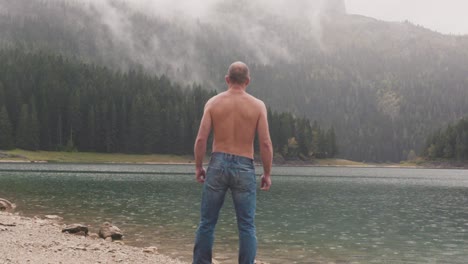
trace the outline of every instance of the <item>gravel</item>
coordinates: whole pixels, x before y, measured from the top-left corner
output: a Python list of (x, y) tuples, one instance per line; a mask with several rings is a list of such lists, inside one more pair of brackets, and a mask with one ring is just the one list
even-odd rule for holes
[(61, 232), (63, 225), (56, 220), (33, 218), (28, 218), (13, 214), (0, 212), (0, 263), (32, 263), (36, 264), (83, 263), (137, 263), (186, 264), (186, 263), (157, 253), (157, 251), (155, 247), (145, 249), (128, 246), (118, 243), (106, 241), (101, 239), (67, 234)]

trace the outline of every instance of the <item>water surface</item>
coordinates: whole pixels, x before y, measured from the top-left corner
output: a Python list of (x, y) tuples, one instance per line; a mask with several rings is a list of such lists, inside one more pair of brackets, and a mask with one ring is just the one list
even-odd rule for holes
[[(274, 263), (422, 263), (466, 263), (468, 256), (468, 170), (444, 170), (377, 168), (276, 167), (273, 171), (273, 184), (271, 192), (259, 192), (257, 209), (258, 251), (259, 258)], [(137, 246), (157, 245), (162, 253), (176, 256), (183, 260), (190, 261), (195, 229), (198, 222), (201, 191), (201, 185), (195, 182), (192, 174), (193, 166), (180, 165), (12, 164), (0, 164), (0, 197), (11, 199), (18, 205), (19, 211), (26, 215), (59, 214), (67, 223), (82, 222), (90, 225), (95, 232), (103, 221), (111, 221), (125, 231), (125, 243)], [(231, 200), (226, 199), (216, 234), (215, 257), (226, 263), (236, 263), (237, 239), (236, 223)]]

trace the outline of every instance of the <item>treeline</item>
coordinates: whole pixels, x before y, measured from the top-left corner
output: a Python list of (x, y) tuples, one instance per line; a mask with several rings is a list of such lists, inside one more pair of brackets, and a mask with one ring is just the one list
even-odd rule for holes
[(151, 76), (140, 70), (125, 72), (112, 71), (108, 68), (82, 63), (77, 60), (43, 53), (25, 53), (20, 50), (5, 50), (0, 52), (0, 106), (1, 112), (0, 127), (3, 141), (0, 148), (16, 147), (31, 150), (70, 150), (106, 152), (143, 153), (171, 153), (180, 154), (191, 153), (204, 105), (208, 98), (216, 94), (196, 85), (183, 89), (164, 76)]
[[(409, 23), (390, 23), (360, 16), (340, 14), (320, 18), (320, 34), (315, 30), (306, 17), (298, 16), (298, 20), (269, 15), (248, 5), (232, 9), (239, 1), (227, 0), (219, 1), (223, 6), (217, 10), (214, 19), (169, 18), (132, 9), (120, 1), (110, 1), (105, 8), (77, 1), (14, 0), (2, 2), (3, 11), (0, 15), (0, 45), (35, 50), (47, 49), (52, 52), (72, 56), (114, 69), (126, 71), (142, 64), (145, 73), (165, 75), (167, 79), (181, 83), (197, 82), (206, 90), (223, 88), (225, 69), (233, 60), (243, 60), (250, 66), (252, 75), (251, 94), (264, 100), (274, 111), (289, 112), (296, 116), (316, 120), (324, 127), (334, 127), (340, 157), (361, 161), (401, 161), (420, 154), (430, 133), (466, 115), (468, 111), (468, 37), (440, 34)], [(239, 21), (244, 21), (250, 27), (231, 27)], [(60, 141), (67, 141), (70, 131)], [(103, 14), (114, 14), (112, 20)], [(41, 102), (35, 101), (36, 109)], [(116, 109), (121, 107), (116, 101)]]
[(322, 129), (316, 121), (312, 124), (307, 118), (296, 118), (290, 113), (282, 113), (274, 112), (269, 109), (268, 114), (272, 140), (275, 152), (281, 154), (283, 157), (292, 159), (297, 158), (303, 159), (303, 160), (311, 158), (330, 158), (338, 154), (338, 148), (336, 144), (336, 135), (333, 127), (329, 128), (328, 130)]
[(448, 125), (446, 129), (438, 131), (431, 135), (428, 140), (424, 152), (424, 156), (431, 159), (445, 159), (468, 160), (468, 118), (463, 118), (455, 124)]
[[(159, 77), (149, 75), (140, 70), (125, 72), (113, 71), (107, 68), (81, 62), (77, 60), (41, 52), (31, 53), (16, 49), (0, 51), (0, 102), (0, 149), (10, 149), (14, 147), (31, 150), (52, 150), (138, 153), (191, 154), (205, 102), (216, 93), (194, 84), (190, 87), (181, 87), (163, 75)], [(337, 152), (328, 150), (330, 144), (336, 145), (334, 136), (324, 131), (315, 123), (311, 128), (309, 120), (296, 118), (289, 113), (270, 112), (271, 131), (273, 142), (278, 152), (288, 158), (330, 157)]]

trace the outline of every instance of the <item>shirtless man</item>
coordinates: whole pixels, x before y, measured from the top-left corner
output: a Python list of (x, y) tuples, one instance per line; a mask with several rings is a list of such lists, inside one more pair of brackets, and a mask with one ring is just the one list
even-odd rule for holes
[[(270, 177), (273, 151), (269, 131), (265, 104), (247, 93), (246, 89), (250, 81), (249, 69), (243, 62), (235, 62), (229, 68), (225, 79), (229, 89), (213, 97), (206, 103), (194, 149), (196, 165), (196, 181), (204, 183), (201, 207), (201, 219), (196, 235), (193, 260), (193, 264), (211, 264), (215, 228), (227, 189), (231, 190), (235, 208), (239, 233), (239, 264), (253, 264), (256, 256), (256, 233), (254, 221), (256, 206), (256, 182), (255, 171), (253, 162), (255, 133), (257, 133), (260, 146), (260, 150), (264, 173), (261, 179), (261, 189), (266, 191), (270, 190), (271, 182)], [(207, 172), (203, 167), (203, 159), (205, 155), (207, 142), (211, 129), (214, 131), (213, 151)]]

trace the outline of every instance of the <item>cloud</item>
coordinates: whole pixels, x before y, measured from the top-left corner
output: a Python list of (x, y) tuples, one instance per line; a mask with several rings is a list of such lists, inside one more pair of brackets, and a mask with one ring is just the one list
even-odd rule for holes
[[(218, 51), (229, 47), (233, 50), (220, 51), (224, 54), (232, 54), (232, 59), (247, 58), (252, 62), (259, 64), (270, 64), (295, 61), (297, 54), (291, 44), (298, 42), (287, 38), (284, 34), (294, 30), (302, 32), (305, 41), (313, 41), (310, 45), (320, 46), (321, 40), (320, 14), (329, 7), (329, 2), (344, 2), (339, 0), (254, 0), (130, 0), (48, 0), (84, 3), (92, 10), (97, 11), (99, 23), (105, 26), (112, 35), (112, 45), (122, 58), (132, 64), (142, 65), (146, 70), (160, 74), (165, 73), (180, 81), (214, 82), (210, 79), (207, 68), (209, 61), (206, 53), (201, 52), (200, 36), (206, 41), (218, 41)], [(171, 28), (167, 30), (168, 34), (149, 30), (147, 34), (136, 25), (134, 19), (136, 14), (142, 14), (151, 19), (147, 21), (166, 21)], [(185, 68), (194, 69), (189, 71), (188, 76), (183, 76), (175, 73)], [(109, 54), (109, 46), (102, 46), (100, 52), (104, 54)], [(297, 38), (293, 33), (289, 38)]]

